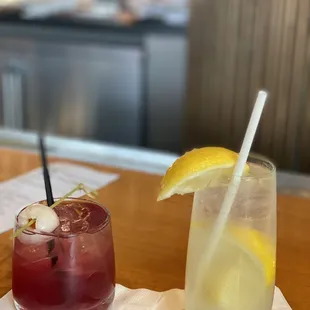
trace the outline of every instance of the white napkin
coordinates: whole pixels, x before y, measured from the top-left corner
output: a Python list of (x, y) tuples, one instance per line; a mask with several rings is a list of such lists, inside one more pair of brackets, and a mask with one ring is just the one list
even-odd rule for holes
[[(120, 285), (117, 285), (115, 299), (113, 304), (110, 310), (150, 310), (148, 309), (157, 310), (177, 310), (184, 309), (184, 290), (175, 289), (164, 292), (156, 292), (145, 289), (132, 290)], [(276, 287), (272, 310), (292, 310), (279, 289)], [(12, 294), (11, 291), (0, 300), (0, 310), (15, 310), (12, 299)]]
[[(0, 233), (7, 231), (13, 227), (15, 215), (24, 207), (36, 201), (44, 200), (46, 197), (42, 173), (42, 168), (38, 168), (36, 169), (12, 179), (0, 183), (0, 198), (1, 202), (0, 209)], [(119, 179), (119, 175), (114, 173), (105, 173), (80, 165), (57, 162), (49, 165), (49, 169), (54, 197), (62, 197), (74, 188), (78, 183), (82, 183), (92, 189), (98, 189), (104, 187), (113, 182)], [(82, 192), (78, 192), (72, 195), (74, 197), (78, 197), (85, 194)], [(18, 193), (15, 189), (18, 188)]]

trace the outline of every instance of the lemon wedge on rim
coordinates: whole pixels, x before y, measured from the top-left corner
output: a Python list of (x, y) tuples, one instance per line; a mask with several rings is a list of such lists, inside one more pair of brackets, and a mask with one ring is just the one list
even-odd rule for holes
[[(195, 192), (204, 188), (207, 186), (211, 186), (218, 183), (223, 177), (231, 177), (233, 170), (238, 158), (238, 154), (230, 150), (220, 147), (203, 147), (205, 148), (195, 149), (186, 153), (175, 161), (171, 167), (167, 171), (161, 183), (161, 189), (157, 200), (160, 201), (168, 198), (175, 194), (185, 194)], [(250, 169), (246, 164), (245, 173)]]

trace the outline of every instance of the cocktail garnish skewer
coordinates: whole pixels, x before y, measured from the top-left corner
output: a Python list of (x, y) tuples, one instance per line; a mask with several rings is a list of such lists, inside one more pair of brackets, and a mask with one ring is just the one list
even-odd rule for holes
[[(76, 192), (81, 190), (82, 191), (88, 196), (93, 199), (97, 197), (95, 196), (98, 196), (98, 194), (96, 190), (90, 190), (85, 187), (84, 184), (80, 183), (80, 184), (68, 193), (58, 200), (52, 205), (49, 207), (53, 209), (60, 204), (66, 199), (68, 198)], [(12, 234), (11, 238), (15, 238), (17, 237), (24, 231), (28, 228), (32, 226), (36, 221), (36, 219), (31, 219), (27, 224), (21, 227)]]

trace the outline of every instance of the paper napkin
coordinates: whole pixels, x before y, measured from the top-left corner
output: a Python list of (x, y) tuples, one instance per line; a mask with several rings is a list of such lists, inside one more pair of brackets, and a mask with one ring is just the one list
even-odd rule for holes
[[(145, 289), (140, 289), (132, 290), (117, 284), (116, 289), (115, 299), (113, 304), (110, 309), (111, 310), (181, 310), (185, 309), (184, 304), (184, 290), (175, 289), (164, 292), (157, 292)], [(292, 310), (279, 289), (276, 287), (272, 310)], [(10, 292), (0, 300), (0, 310), (15, 310), (12, 299), (12, 293)]]
[[(12, 228), (14, 224), (15, 215), (24, 207), (36, 201), (46, 199), (46, 195), (44, 185), (41, 167), (12, 179), (0, 183), (0, 198), (1, 202), (0, 209), (0, 234)], [(84, 166), (59, 162), (50, 164), (49, 169), (54, 197), (62, 197), (70, 191), (80, 183), (82, 183), (92, 189), (98, 189), (106, 186), (119, 179), (119, 174), (101, 172)], [(85, 194), (82, 192), (77, 192), (71, 196), (74, 197), (78, 197)]]

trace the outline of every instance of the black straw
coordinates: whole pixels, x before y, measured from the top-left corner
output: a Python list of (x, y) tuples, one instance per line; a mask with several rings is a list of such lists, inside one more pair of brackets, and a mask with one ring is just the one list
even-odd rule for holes
[[(45, 148), (43, 138), (40, 134), (39, 139), (39, 143), (43, 173), (46, 196), (48, 206), (50, 206), (55, 203), (54, 202), (50, 178), (47, 163)], [(52, 254), (51, 253), (55, 247), (55, 241), (54, 239), (47, 241), (48, 254)], [(52, 267), (54, 267), (57, 262), (58, 258), (57, 255), (54, 259), (52, 256), (51, 263)]]
[(52, 190), (50, 178), (48, 169), (47, 164), (46, 154), (45, 149), (43, 138), (40, 134), (39, 139), (41, 158), (43, 170), (44, 183), (45, 185), (46, 197), (48, 206), (51, 206), (53, 203), (54, 205), (54, 200)]

